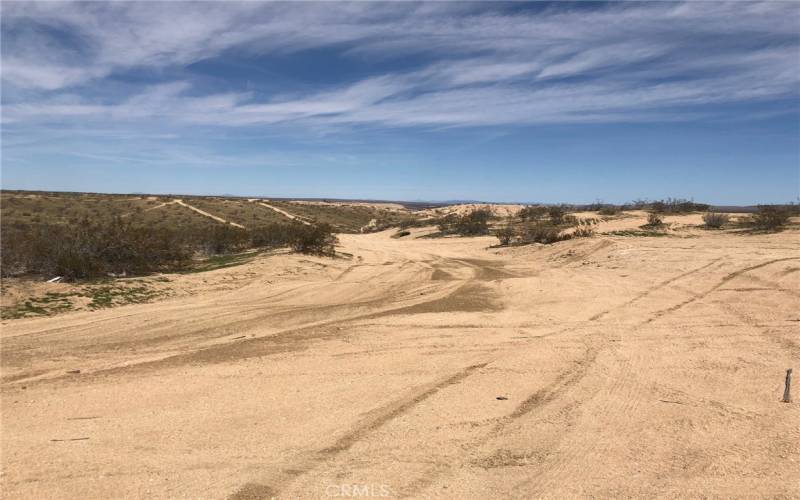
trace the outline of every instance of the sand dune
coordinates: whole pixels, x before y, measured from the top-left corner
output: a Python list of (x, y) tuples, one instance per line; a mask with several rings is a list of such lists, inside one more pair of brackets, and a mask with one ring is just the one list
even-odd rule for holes
[(800, 411), (797, 404), (781, 404), (784, 370), (800, 360), (800, 261), (798, 232), (749, 236), (698, 231), (685, 238), (591, 237), (542, 246), (489, 249), (494, 238), (414, 239), (418, 231), (398, 241), (389, 232), (341, 236), (341, 249), (353, 257), (332, 259), (284, 254), (260, 258), (243, 266), (174, 278), (174, 285), (192, 292), (172, 300), (2, 324), (3, 492), (6, 497), (325, 498), (351, 484), (403, 497), (479, 498), (708, 496), (798, 497), (797, 467), (800, 462)]

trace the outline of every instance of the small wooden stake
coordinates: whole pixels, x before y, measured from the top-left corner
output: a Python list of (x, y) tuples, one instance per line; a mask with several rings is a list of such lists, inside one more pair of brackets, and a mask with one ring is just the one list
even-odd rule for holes
[(792, 370), (791, 368), (786, 371), (785, 385), (785, 389), (783, 397), (782, 402), (787, 403), (792, 403), (790, 389), (791, 391), (791, 380)]

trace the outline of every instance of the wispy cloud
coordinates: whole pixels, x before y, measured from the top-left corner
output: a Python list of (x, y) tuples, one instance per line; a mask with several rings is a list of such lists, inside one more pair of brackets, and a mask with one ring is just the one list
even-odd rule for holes
[[(694, 117), (707, 111), (703, 106), (797, 98), (799, 81), (798, 5), (789, 3), (647, 3), (507, 11), (496, 5), (407, 4), (163, 3), (4, 3), (3, 33), (4, 124), (86, 124), (151, 122), (231, 127), (292, 125), (327, 126), (482, 126), (542, 123), (661, 120)], [(313, 48), (328, 48), (357, 61), (382, 61), (424, 54), (402, 70), (383, 71), (346, 83), (312, 85), (305, 90), (285, 89), (278, 93), (203, 90), (183, 69), (189, 64), (220, 57), (291, 53)], [(139, 70), (161, 81), (119, 91), (113, 82), (116, 73)]]

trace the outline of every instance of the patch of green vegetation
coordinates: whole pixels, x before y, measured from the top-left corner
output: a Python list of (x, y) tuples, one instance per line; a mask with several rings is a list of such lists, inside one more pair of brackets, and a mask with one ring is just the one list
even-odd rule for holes
[(211, 271), (241, 265), (249, 262), (259, 254), (259, 252), (243, 252), (243, 253), (219, 255), (212, 256), (199, 262), (187, 270), (181, 272), (181, 274), (190, 274)]
[(84, 287), (82, 296), (91, 298), (91, 302), (87, 306), (92, 309), (107, 308), (126, 304), (147, 302), (164, 293), (151, 289), (144, 285), (128, 287), (112, 284), (110, 285), (90, 286)]
[(72, 293), (64, 293), (48, 292), (44, 296), (38, 297), (33, 297), (13, 307), (7, 308), (0, 310), (0, 318), (5, 319), (15, 319), (36, 316), (45, 316), (60, 313), (72, 309), (73, 305), (69, 298), (80, 294), (76, 292)]
[(661, 237), (668, 236), (667, 232), (648, 230), (637, 231), (635, 230), (621, 230), (617, 231), (612, 231), (605, 234), (613, 236), (640, 237)]
[(145, 285), (130, 286), (113, 283), (87, 285), (78, 290), (67, 292), (47, 292), (42, 296), (30, 298), (12, 307), (3, 308), (0, 312), (0, 319), (15, 319), (40, 316), (50, 316), (75, 309), (74, 300), (81, 297), (91, 299), (87, 307), (94, 310), (128, 304), (148, 302), (159, 296), (164, 295), (164, 292), (152, 289)]

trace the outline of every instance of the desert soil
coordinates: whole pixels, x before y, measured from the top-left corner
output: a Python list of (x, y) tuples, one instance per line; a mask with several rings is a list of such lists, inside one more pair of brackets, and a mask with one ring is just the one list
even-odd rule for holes
[(660, 238), (597, 236), (550, 245), (494, 249), (494, 238), (415, 239), (390, 237), (393, 232), (340, 236), (342, 257), (334, 259), (283, 254), (263, 257), (242, 266), (174, 279), (173, 284), (195, 290), (160, 302), (4, 322), (2, 330), (2, 492), (6, 498), (323, 498), (356, 493), (410, 498), (721, 497), (800, 497), (800, 406), (781, 402), (786, 367), (800, 368), (800, 239), (796, 231), (767, 235), (741, 235), (697, 230)]

